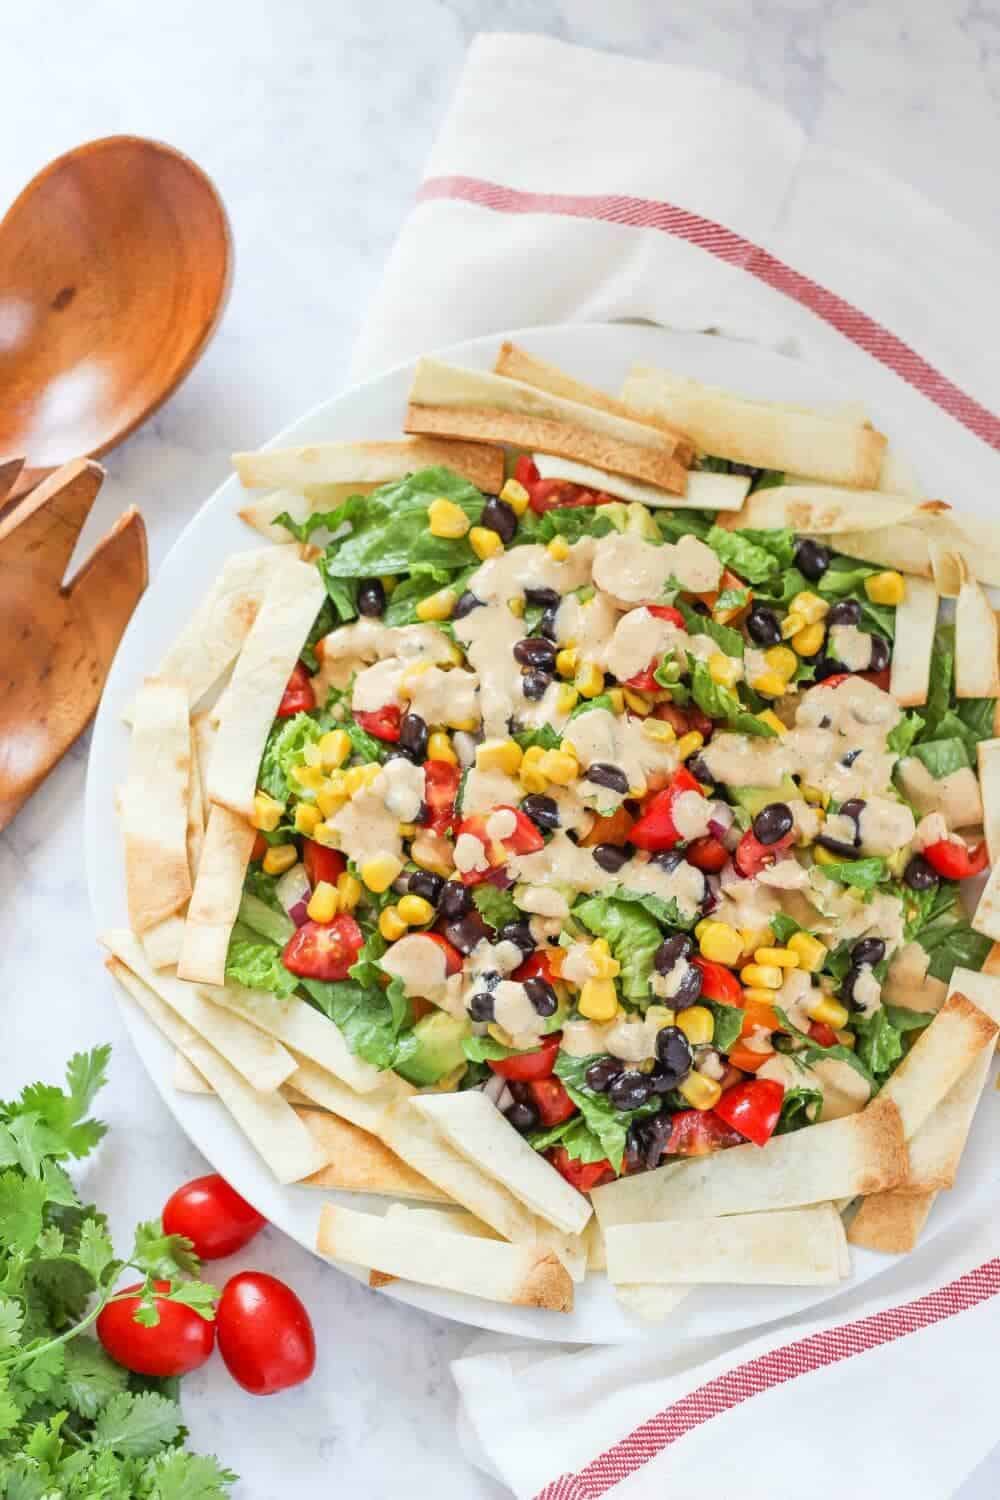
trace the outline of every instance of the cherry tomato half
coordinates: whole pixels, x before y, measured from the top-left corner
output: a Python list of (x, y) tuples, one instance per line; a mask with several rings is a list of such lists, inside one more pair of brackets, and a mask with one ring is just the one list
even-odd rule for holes
[(551, 983), (555, 975), (554, 965), (561, 956), (562, 950), (557, 954), (553, 951), (542, 949), (537, 949), (511, 973), (511, 980), (522, 983), (529, 978), (540, 977)]
[(299, 661), (293, 670), (278, 707), (276, 716), (280, 718), (292, 716), (301, 711), (313, 710), (316, 706), (316, 699), (311, 679), (304, 665)]
[(987, 848), (984, 840), (971, 848), (946, 838), (924, 847), (922, 854), (938, 875), (948, 879), (961, 880), (981, 874), (987, 867), (989, 860)]
[(423, 937), (434, 943), (444, 953), (446, 970), (446, 978), (458, 973), (462, 970), (464, 960), (460, 952), (446, 937), (439, 933), (431, 931), (426, 931), (415, 935)]
[(506, 1058), (488, 1060), (488, 1065), (492, 1071), (507, 1079), (515, 1081), (532, 1082), (552, 1076), (561, 1038), (561, 1032), (554, 1032), (540, 1038), (538, 1049), (517, 1054)]
[(313, 1374), (316, 1356), (315, 1337), (310, 1319), (300, 1299), (285, 1283), (265, 1273), (243, 1272), (227, 1281), (217, 1311), (219, 1349), (227, 1368), (237, 1383), (252, 1394), (266, 1395), (301, 1384)]
[(522, 454), (517, 458), (514, 468), (514, 479), (526, 489), (538, 481), (540, 477), (536, 466), (530, 455)]
[(243, 1248), (268, 1222), (218, 1174), (208, 1174), (184, 1184), (171, 1195), (163, 1209), (162, 1220), (164, 1232), (183, 1236), (190, 1240), (199, 1259), (207, 1261), (225, 1257)]
[(330, 924), (321, 924), (308, 919), (289, 939), (283, 952), (283, 964), (292, 973), (302, 977), (326, 981), (346, 979), (364, 944), (363, 934), (356, 920), (347, 913), (336, 916)]
[(550, 1128), (570, 1118), (576, 1111), (576, 1107), (560, 1080), (556, 1076), (527, 1082), (527, 1086), (538, 1114), (541, 1125)]
[(642, 813), (629, 832), (629, 841), (638, 848), (654, 852), (671, 849), (682, 840), (673, 821), (672, 810), (678, 798), (686, 791), (692, 791), (702, 795), (700, 786), (689, 770), (682, 766), (671, 777), (667, 787), (644, 798)]
[[(522, 854), (536, 852), (544, 847), (544, 839), (536, 826), (525, 814), (512, 807), (501, 806), (486, 812), (475, 814), (462, 820), (455, 828), (456, 839), (465, 833), (479, 840), (483, 846), (490, 868), (497, 869), (505, 863), (507, 853)], [(499, 841), (493, 838), (488, 831), (489, 820), (498, 812), (511, 812), (516, 820), (513, 832)], [(490, 869), (462, 872), (463, 883), (473, 885), (481, 883), (489, 877)]]
[(752, 878), (762, 870), (768, 868), (776, 862), (780, 854), (794, 843), (795, 837), (794, 830), (772, 843), (765, 845), (758, 840), (752, 830), (748, 830), (742, 837), (734, 855), (734, 863), (738, 872), (746, 878)]
[[(114, 1361), (135, 1373), (163, 1377), (180, 1376), (200, 1367), (211, 1355), (215, 1340), (215, 1324), (185, 1305), (158, 1296), (155, 1300), (160, 1320), (155, 1326), (147, 1327), (134, 1320), (141, 1298), (127, 1294), (141, 1291), (141, 1282), (123, 1289), (103, 1308), (96, 1321), (96, 1333), (103, 1347)], [(155, 1292), (167, 1292), (170, 1287), (169, 1281), (159, 1280), (154, 1283)]]
[(780, 1116), (784, 1094), (784, 1087), (774, 1079), (754, 1079), (734, 1086), (724, 1092), (715, 1107), (714, 1112), (722, 1121), (759, 1146), (764, 1146), (773, 1134)]
[(370, 712), (357, 711), (354, 716), (360, 727), (375, 738), (388, 742), (396, 742), (400, 739), (401, 709), (397, 704), (392, 703)]
[(433, 833), (442, 834), (449, 830), (454, 819), (456, 797), (461, 778), (461, 771), (459, 767), (443, 760), (429, 759), (424, 764), (425, 790), (424, 795), (430, 814), (425, 824)]
[(693, 841), (685, 850), (685, 858), (688, 863), (706, 872), (714, 873), (722, 870), (728, 859), (728, 852), (722, 842), (713, 835), (706, 835)]
[(615, 1180), (616, 1174), (610, 1162), (606, 1158), (589, 1164), (570, 1158), (565, 1148), (558, 1146), (545, 1153), (549, 1161), (564, 1178), (581, 1193), (585, 1193), (602, 1184)]
[(691, 1109), (677, 1112), (672, 1117), (671, 1132), (663, 1148), (666, 1155), (697, 1156), (742, 1143), (744, 1137), (728, 1126), (712, 1111), (702, 1111)]
[(808, 1034), (819, 1046), (828, 1047), (837, 1045), (837, 1036), (835, 1031), (826, 1023), (811, 1020), (808, 1030)]
[(322, 881), (335, 885), (340, 875), (347, 871), (346, 857), (338, 851), (321, 845), (314, 840), (304, 839), (302, 856), (307, 876), (313, 889)]
[(722, 964), (696, 955), (691, 962), (700, 970), (702, 977), (702, 994), (705, 998), (732, 1005), (742, 1005), (743, 988), (739, 978)]
[(712, 736), (715, 726), (713, 721), (699, 709), (694, 706), (683, 708), (673, 703), (660, 703), (653, 710), (653, 717), (670, 723), (678, 737), (693, 731), (702, 734), (706, 744)]

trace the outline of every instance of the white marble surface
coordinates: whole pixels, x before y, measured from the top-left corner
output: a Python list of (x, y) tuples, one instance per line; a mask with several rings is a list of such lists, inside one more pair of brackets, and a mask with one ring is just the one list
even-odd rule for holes
[[(256, 443), (342, 384), (351, 345), (471, 36), (480, 28), (535, 30), (621, 51), (707, 66), (772, 93), (828, 144), (866, 153), (919, 187), (991, 240), (1000, 239), (1000, 209), (993, 189), (1000, 108), (1000, 6), (982, 0), (560, 0), (183, 0), (136, 7), (131, 0), (41, 0), (33, 6), (5, 7), (0, 23), (4, 68), (0, 204), (51, 156), (89, 137), (123, 131), (161, 137), (192, 154), (215, 178), (230, 210), (238, 253), (235, 288), (222, 329), (201, 365), (164, 411), (108, 462), (109, 478), (81, 544), (86, 546), (128, 502), (140, 505), (148, 521), (153, 569), (188, 517), (226, 473), (228, 452)], [(195, 1443), (219, 1452), (243, 1475), (238, 1500), (263, 1500), (330, 1489), (371, 1500), (427, 1488), (442, 1500), (494, 1500), (502, 1491), (467, 1466), (455, 1446), (448, 1361), (466, 1345), (467, 1330), (406, 1310), (355, 1285), (268, 1231), (254, 1246), (253, 1261), (295, 1284), (314, 1313), (322, 1353), (316, 1378), (300, 1391), (251, 1405), (215, 1362), (188, 1381), (187, 1415)], [(108, 1039), (115, 1043), (112, 1083), (101, 1103), (112, 1134), (86, 1176), (87, 1187), (110, 1210), (122, 1241), (136, 1218), (156, 1214), (171, 1187), (203, 1167), (133, 1060), (97, 957), (84, 883), (81, 838), (86, 742), (80, 743), (0, 839), (0, 984), (9, 1021), (0, 1060), (0, 1093), (10, 1093), (30, 1077), (56, 1074), (70, 1051)], [(1000, 1491), (1000, 1458), (961, 1491), (963, 1500), (984, 1500)]]

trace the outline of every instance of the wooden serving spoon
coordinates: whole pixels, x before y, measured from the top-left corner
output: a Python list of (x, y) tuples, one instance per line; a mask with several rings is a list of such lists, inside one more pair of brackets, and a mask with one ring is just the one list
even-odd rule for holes
[(88, 143), (55, 160), (26, 186), (0, 224), (0, 455), (25, 454), (27, 459), (8, 500), (26, 492), (58, 466), (80, 455), (99, 456), (118, 443), (163, 402), (190, 370), (219, 322), (231, 282), (232, 246), (227, 216), (213, 184), (195, 163), (165, 144), (119, 135)]

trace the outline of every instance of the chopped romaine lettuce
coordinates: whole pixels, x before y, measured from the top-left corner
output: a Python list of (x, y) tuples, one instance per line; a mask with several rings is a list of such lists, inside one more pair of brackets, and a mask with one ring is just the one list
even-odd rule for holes
[(575, 905), (572, 915), (596, 936), (605, 938), (620, 966), (619, 984), (625, 998), (644, 1007), (654, 999), (650, 989), (654, 954), (661, 941), (661, 932), (655, 919), (638, 903), (592, 895)]

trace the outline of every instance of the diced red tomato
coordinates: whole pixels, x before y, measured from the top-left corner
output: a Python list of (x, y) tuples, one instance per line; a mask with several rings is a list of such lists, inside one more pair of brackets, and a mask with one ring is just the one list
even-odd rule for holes
[(313, 710), (316, 706), (316, 698), (311, 679), (305, 667), (301, 662), (297, 662), (288, 681), (277, 711), (277, 717), (282, 718), (292, 716), (301, 711)]
[(674, 624), (680, 628), (684, 628), (684, 617), (676, 607), (668, 605), (648, 605), (646, 607), (649, 613), (655, 617)]
[(626, 843), (635, 820), (623, 804), (611, 814), (605, 816), (596, 815), (588, 833), (579, 840), (580, 847), (594, 847), (605, 842), (619, 846)]
[(665, 788), (646, 797), (643, 802), (641, 815), (630, 831), (629, 839), (637, 848), (655, 852), (674, 848), (681, 840), (672, 818), (672, 809), (682, 792), (691, 791), (701, 794), (700, 785), (686, 767), (681, 766), (671, 777)]
[(705, 998), (726, 1004), (737, 1005), (742, 1004), (743, 990), (739, 978), (722, 964), (696, 955), (691, 961), (700, 970), (702, 977), (702, 994)]
[(758, 1051), (739, 1041), (729, 1052), (729, 1062), (735, 1068), (747, 1073), (754, 1073), (770, 1058), (775, 1055), (772, 1050)]
[[(483, 844), (490, 867), (496, 869), (504, 864), (508, 853), (523, 854), (535, 852), (544, 847), (544, 840), (536, 825), (524, 814), (515, 808), (501, 807), (463, 819), (455, 829), (456, 839), (463, 834), (467, 834), (479, 840)], [(498, 811), (507, 811), (514, 815), (516, 822), (514, 832), (498, 841), (491, 837), (487, 829), (488, 820)], [(465, 884), (478, 884), (489, 878), (490, 870), (463, 872), (462, 877)]]
[(550, 982), (555, 978), (552, 958), (548, 950), (538, 949), (513, 971), (510, 977), (514, 981), (523, 983), (527, 979), (534, 977), (540, 977)]
[(714, 722), (699, 709), (693, 706), (682, 708), (673, 703), (666, 702), (657, 705), (653, 711), (653, 717), (670, 723), (678, 737), (692, 731), (701, 733), (707, 744), (714, 731)]
[(671, 1132), (664, 1146), (664, 1155), (697, 1156), (743, 1143), (742, 1135), (728, 1126), (712, 1111), (702, 1111), (691, 1109), (677, 1112), (672, 1116)]
[(582, 1193), (588, 1192), (600, 1185), (615, 1180), (616, 1174), (610, 1162), (605, 1158), (593, 1163), (585, 1163), (579, 1160), (570, 1158), (565, 1148), (560, 1146), (551, 1149), (545, 1154), (552, 1165), (572, 1186)]
[(540, 1038), (539, 1048), (505, 1058), (487, 1060), (491, 1070), (503, 1077), (515, 1081), (532, 1082), (552, 1076), (562, 1033), (554, 1032)]
[(794, 830), (775, 842), (767, 845), (760, 842), (750, 829), (741, 838), (734, 855), (734, 863), (738, 872), (746, 878), (751, 878), (757, 875), (760, 871), (773, 865), (781, 854), (794, 843), (795, 835)]
[(744, 1019), (741, 1034), (744, 1038), (751, 1036), (755, 1030), (760, 1029), (771, 1031), (780, 1030), (781, 1022), (773, 1006), (767, 1003), (758, 1001), (750, 1001), (744, 1005)]
[(825, 687), (836, 687), (848, 679), (853, 674), (845, 672), (846, 673), (837, 673), (827, 677), (818, 685)]
[(433, 931), (424, 931), (418, 935), (425, 938), (440, 948), (444, 954), (446, 966), (446, 978), (461, 972), (463, 965), (463, 958), (458, 949), (441, 934)]
[(308, 919), (290, 938), (283, 952), (283, 964), (292, 973), (302, 977), (325, 981), (334, 981), (346, 979), (364, 944), (362, 931), (355, 919), (347, 913), (335, 917), (330, 924), (321, 924)]
[(890, 688), (891, 671), (891, 667), (886, 667), (878, 671), (867, 671), (856, 675), (873, 684), (884, 692), (889, 692)]
[(808, 1030), (808, 1034), (812, 1040), (822, 1047), (829, 1047), (837, 1044), (837, 1034), (828, 1024), (817, 1021), (811, 1021)]
[(540, 477), (536, 466), (530, 455), (522, 454), (516, 459), (513, 478), (525, 488), (529, 490), (531, 485), (537, 483)]
[(550, 1128), (568, 1119), (577, 1109), (559, 1078), (554, 1077), (529, 1082), (527, 1086), (530, 1092), (541, 1123), (545, 1128)]
[[(745, 589), (747, 586), (744, 580), (727, 568), (724, 568), (717, 589), (698, 594), (686, 594), (686, 598), (703, 602), (713, 611), (721, 593), (727, 590)], [(734, 613), (727, 613), (727, 619), (731, 621), (740, 618), (748, 612), (750, 602), (748, 598), (747, 604)]]
[(401, 710), (397, 704), (389, 704), (371, 712), (356, 712), (354, 716), (360, 727), (374, 737), (387, 742), (396, 742), (400, 739)]
[(454, 819), (456, 798), (461, 776), (460, 767), (443, 760), (428, 760), (424, 763), (425, 799), (431, 815), (425, 824), (433, 833), (442, 834), (449, 830)]
[(759, 1146), (764, 1146), (773, 1134), (781, 1113), (784, 1091), (783, 1085), (772, 1079), (755, 1079), (735, 1086), (723, 1093), (713, 1112), (725, 1123)]
[(654, 664), (625, 680), (625, 686), (639, 692), (655, 692), (661, 687), (655, 677), (655, 661)]
[(724, 844), (713, 835), (706, 835), (691, 842), (685, 851), (686, 861), (705, 872), (714, 873), (722, 870), (729, 857)]
[(340, 875), (347, 871), (346, 857), (338, 851), (324, 846), (313, 840), (304, 839), (302, 857), (310, 884), (313, 889), (322, 881), (335, 885)]
[(257, 862), (261, 861), (266, 853), (269, 846), (267, 841), (262, 833), (257, 832), (253, 844), (251, 854), (251, 862)]
[(948, 879), (961, 880), (981, 874), (987, 867), (989, 860), (986, 844), (982, 841), (970, 849), (964, 844), (946, 838), (924, 847), (922, 854), (938, 875)]

